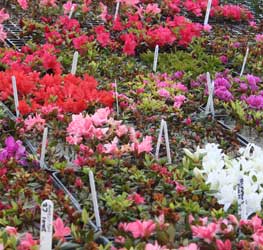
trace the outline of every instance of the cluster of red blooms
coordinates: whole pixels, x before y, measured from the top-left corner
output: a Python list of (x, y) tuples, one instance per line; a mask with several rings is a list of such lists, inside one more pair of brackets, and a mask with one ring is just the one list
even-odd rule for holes
[(22, 114), (27, 114), (47, 105), (53, 105), (61, 108), (65, 112), (79, 113), (88, 108), (89, 105), (98, 104), (111, 107), (114, 101), (114, 99), (111, 92), (97, 89), (97, 81), (92, 77), (85, 74), (83, 79), (70, 74), (63, 76), (59, 74), (50, 75), (46, 74), (42, 79), (39, 73), (35, 72), (27, 73), (21, 70), (12, 70), (11, 69), (0, 73), (0, 98), (2, 101), (6, 100), (13, 95), (11, 80), (13, 74), (16, 78), (19, 97), (19, 109)]
[[(253, 19), (253, 16), (251, 12), (246, 8), (242, 6), (238, 5), (228, 4), (224, 5), (220, 5), (218, 0), (213, 0), (212, 3), (211, 14), (210, 12), (211, 17), (223, 18), (232, 20), (237, 21), (248, 21)], [(192, 13), (197, 16), (203, 16), (203, 15), (206, 10), (207, 6), (207, 0), (185, 0), (187, 1), (183, 1), (183, 5), (186, 9), (188, 11)], [(178, 0), (175, 1), (178, 2)]]
[[(153, 24), (150, 22), (143, 22), (138, 14), (127, 13), (127, 20), (121, 21), (119, 17), (114, 21), (110, 25), (108, 31), (105, 28), (105, 26), (99, 26), (95, 28), (96, 37), (101, 46), (105, 47), (114, 43), (111, 40), (111, 33), (115, 33), (115, 41), (120, 42), (122, 46), (123, 53), (127, 55), (135, 55), (135, 49), (139, 47), (142, 44), (146, 44), (151, 47), (158, 45), (161, 47), (174, 44), (176, 42), (180, 45), (188, 45), (192, 41), (193, 37), (200, 36), (202, 25), (193, 23), (184, 17), (182, 16), (174, 16), (174, 19), (167, 18), (167, 19), (165, 24)], [(129, 30), (137, 30), (135, 31), (131, 31)]]
[(58, 60), (56, 54), (58, 51), (52, 44), (47, 44), (38, 47), (34, 52), (29, 47), (25, 46), (23, 47), (21, 52), (13, 50), (5, 50), (3, 55), (0, 60), (1, 63), (5, 65), (9, 68), (13, 70), (22, 71), (29, 73), (33, 71), (33, 70), (58, 74), (61, 74), (62, 70), (62, 66)]

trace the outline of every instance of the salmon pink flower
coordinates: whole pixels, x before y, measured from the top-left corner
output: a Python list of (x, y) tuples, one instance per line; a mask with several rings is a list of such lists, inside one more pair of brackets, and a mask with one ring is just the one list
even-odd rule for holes
[(116, 133), (119, 138), (128, 133), (128, 129), (126, 125), (119, 125), (118, 127), (117, 125), (116, 132)]
[(18, 250), (30, 250), (37, 246), (37, 241), (32, 239), (34, 238), (32, 236), (30, 233), (26, 233), (24, 237), (21, 240), (18, 247)]
[(107, 154), (113, 154), (113, 155), (117, 153), (118, 151), (118, 139), (116, 136), (111, 143), (105, 144), (103, 145), (105, 149), (104, 150), (103, 152)]
[(144, 152), (148, 153), (152, 151), (152, 137), (150, 136), (146, 136), (141, 143), (135, 142), (136, 143), (132, 143), (131, 147), (133, 151), (138, 152), (136, 153), (140, 154)]
[(192, 229), (193, 236), (204, 240), (205, 242), (210, 243), (211, 243), (214, 238), (217, 231), (217, 224), (215, 223), (210, 223), (209, 225), (205, 226), (191, 226), (191, 231)]
[(61, 218), (58, 218), (53, 222), (54, 230), (55, 231), (53, 236), (58, 239), (62, 240), (66, 239), (63, 237), (70, 235), (71, 232), (69, 227), (65, 227), (63, 222)]
[(127, 231), (131, 232), (134, 238), (141, 238), (148, 237), (153, 233), (156, 228), (156, 224), (152, 220), (144, 221), (137, 220), (134, 222), (128, 223), (127, 227)]
[(94, 125), (97, 126), (101, 126), (105, 124), (108, 120), (108, 117), (110, 114), (111, 113), (109, 108), (107, 106), (106, 108), (102, 108), (97, 110), (93, 116), (91, 116), (91, 119)]

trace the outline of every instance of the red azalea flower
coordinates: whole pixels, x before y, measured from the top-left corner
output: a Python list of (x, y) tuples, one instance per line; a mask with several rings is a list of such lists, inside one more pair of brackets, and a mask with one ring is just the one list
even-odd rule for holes
[(99, 42), (102, 47), (105, 47), (111, 43), (110, 34), (109, 32), (106, 32), (105, 27), (101, 25), (100, 25), (96, 27), (95, 28), (95, 32), (97, 37), (97, 41)]
[(124, 54), (129, 55), (135, 55), (135, 49), (137, 45), (136, 38), (136, 36), (132, 33), (127, 33), (129, 34), (125, 34), (120, 37), (125, 43), (123, 49)]

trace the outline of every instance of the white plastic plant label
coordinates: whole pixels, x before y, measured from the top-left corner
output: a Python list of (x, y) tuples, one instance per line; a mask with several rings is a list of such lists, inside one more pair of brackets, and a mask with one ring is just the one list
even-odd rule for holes
[(97, 198), (97, 194), (95, 186), (94, 176), (92, 171), (89, 171), (89, 178), (91, 190), (92, 199), (94, 211), (96, 223), (96, 225), (100, 230), (101, 226), (101, 219), (100, 219), (98, 203)]
[(246, 204), (244, 196), (244, 181), (243, 177), (240, 177), (239, 180), (237, 188), (238, 198), (238, 213), (241, 219), (246, 219), (247, 215), (246, 208)]
[(164, 134), (166, 149), (167, 156), (168, 162), (170, 165), (171, 163), (171, 156), (169, 140), (168, 131), (167, 123), (162, 118), (161, 122), (160, 129), (157, 142), (156, 150), (155, 155), (155, 157), (158, 161), (159, 157), (159, 154), (161, 142), (163, 135)]
[(168, 164), (171, 164), (172, 163), (171, 158), (170, 146), (169, 141), (169, 135), (168, 130), (167, 123), (168, 122), (164, 121), (164, 133), (166, 148), (167, 156)]
[(46, 200), (42, 202), (41, 207), (41, 212), (40, 231), (40, 250), (50, 250), (52, 249), (52, 245), (53, 225), (53, 214), (54, 206), (52, 201), (50, 200)]
[(240, 77), (242, 77), (242, 75), (243, 75), (247, 60), (249, 52), (249, 47), (247, 47), (245, 56), (243, 62), (240, 74)]
[(204, 21), (204, 26), (209, 24), (208, 23), (208, 22), (210, 14), (212, 2), (212, 0), (208, 0), (207, 6), (206, 13)]
[(40, 167), (43, 168), (44, 168), (44, 162), (46, 150), (47, 138), (48, 133), (48, 129), (46, 126), (44, 129), (42, 140), (41, 152), (40, 159)]
[(114, 17), (114, 20), (116, 20), (119, 12), (120, 5), (120, 1), (117, 1), (116, 6)]
[(156, 151), (155, 153), (155, 157), (158, 161), (159, 157), (159, 154), (161, 142), (163, 133), (164, 125), (164, 121), (162, 118), (161, 122), (160, 129), (157, 142)]
[(205, 115), (207, 115), (211, 112), (212, 116), (213, 118), (215, 114), (214, 107), (214, 103), (213, 99), (214, 91), (214, 81), (211, 81), (210, 73), (208, 71), (207, 73), (207, 80), (208, 90), (208, 94), (209, 94), (207, 103), (205, 111)]
[(74, 11), (74, 6), (73, 4), (70, 10), (69, 17), (69, 18), (70, 20), (72, 16)]
[(79, 53), (76, 51), (75, 50), (73, 57), (72, 65), (71, 70), (71, 74), (75, 75), (77, 70), (77, 66)]
[(154, 57), (153, 68), (153, 72), (156, 72), (157, 70), (158, 57), (159, 51), (159, 45), (156, 45), (155, 48)]
[(19, 107), (18, 94), (16, 81), (16, 77), (14, 76), (11, 77), (12, 81), (12, 85), (13, 91), (14, 100), (16, 115), (17, 119), (19, 116)]

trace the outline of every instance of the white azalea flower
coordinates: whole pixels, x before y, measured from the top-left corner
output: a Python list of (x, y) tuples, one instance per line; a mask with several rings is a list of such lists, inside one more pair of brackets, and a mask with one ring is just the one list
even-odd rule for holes
[(241, 176), (244, 181), (244, 197), (246, 201), (246, 205), (247, 215), (261, 210), (261, 204), (263, 196), (263, 149), (253, 144), (249, 144), (246, 148), (241, 148), (240, 151), (241, 156), (235, 159), (230, 159), (227, 155), (223, 154), (221, 149), (215, 144), (207, 144), (203, 150), (199, 149), (199, 152), (206, 152), (202, 160), (202, 169), (195, 171), (196, 175), (201, 173), (206, 183), (210, 185), (210, 189), (216, 191), (215, 196), (218, 200), (218, 204), (224, 205), (224, 209), (226, 212), (232, 204), (237, 201), (238, 184)]

